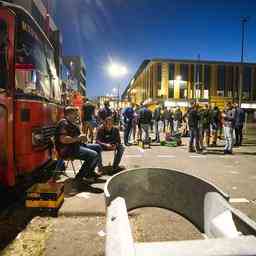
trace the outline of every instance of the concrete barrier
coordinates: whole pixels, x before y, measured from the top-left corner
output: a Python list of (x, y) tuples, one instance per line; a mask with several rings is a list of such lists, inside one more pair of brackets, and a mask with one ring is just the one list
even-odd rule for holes
[(241, 235), (252, 235), (256, 236), (256, 223), (249, 218), (244, 214), (238, 210), (232, 207), (220, 194), (214, 192), (210, 192), (206, 194), (204, 204), (204, 233), (210, 238), (222, 238), (220, 237), (232, 238), (237, 237)]
[(196, 226), (201, 232), (204, 232), (204, 201), (206, 193), (211, 192), (216, 192), (222, 195), (227, 201), (229, 197), (220, 189), (212, 184), (200, 178), (176, 170), (172, 170), (155, 168), (146, 168), (142, 169), (136, 169), (123, 172), (116, 175), (107, 181), (105, 188), (105, 196), (107, 207), (111, 201), (118, 197), (121, 197), (125, 199), (126, 205), (128, 211), (138, 208), (145, 207), (157, 207), (173, 211), (183, 216)]
[[(256, 237), (251, 235), (256, 235), (256, 224), (246, 216), (239, 211), (231, 207), (228, 202), (228, 196), (218, 188), (212, 184), (202, 179), (176, 170), (172, 170), (153, 168), (146, 168), (142, 169), (137, 169), (119, 173), (108, 180), (105, 186), (105, 197), (107, 209), (106, 239), (105, 256), (166, 256), (170, 255), (177, 256), (190, 256), (194, 255), (211, 256), (219, 256), (223, 255), (236, 256), (247, 256), (256, 255)], [(183, 216), (192, 222), (200, 231), (205, 233), (207, 237), (213, 239), (175, 242), (134, 243), (128, 217), (127, 211), (143, 207), (159, 207), (173, 211)]]

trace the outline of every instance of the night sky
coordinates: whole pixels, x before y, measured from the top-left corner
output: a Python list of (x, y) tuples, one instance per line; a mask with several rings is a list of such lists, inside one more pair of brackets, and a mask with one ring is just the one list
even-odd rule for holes
[[(51, 4), (51, 11), (54, 15), (55, 20), (63, 35), (64, 41), (64, 55), (82, 55), (87, 65), (88, 96), (104, 95), (111, 92), (120, 83), (123, 91), (144, 59), (151, 58), (165, 58), (196, 59), (198, 54), (202, 55), (200, 59), (239, 61), (241, 49), (241, 33), (240, 16), (250, 16), (246, 31), (246, 40), (245, 61), (256, 62), (256, 0), (250, 0), (49, 0)], [(109, 76), (106, 68), (111, 61), (126, 65), (129, 71), (128, 75), (121, 79), (114, 79)]]

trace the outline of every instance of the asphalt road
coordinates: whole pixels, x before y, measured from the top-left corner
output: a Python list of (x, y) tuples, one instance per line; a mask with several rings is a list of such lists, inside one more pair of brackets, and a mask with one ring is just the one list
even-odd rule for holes
[[(233, 206), (241, 210), (251, 218), (256, 221), (256, 191), (255, 187), (256, 177), (256, 144), (254, 131), (248, 135), (249, 139), (245, 141), (245, 146), (234, 149), (234, 155), (223, 156), (223, 147), (211, 148), (204, 154), (200, 155), (188, 153), (186, 145), (177, 148), (161, 147), (156, 145), (149, 149), (144, 150), (136, 146), (127, 147), (121, 164), (128, 169), (147, 167), (157, 167), (180, 170), (203, 178), (213, 183), (218, 186), (225, 192), (229, 194), (233, 202)], [(67, 173), (70, 177), (61, 177), (65, 184), (65, 202), (60, 210), (58, 218), (49, 218), (45, 219), (39, 218), (32, 222), (27, 229), (22, 232), (24, 237), (32, 231), (35, 233), (36, 226), (43, 221), (48, 234), (42, 240), (41, 234), (42, 230), (38, 231), (40, 235), (40, 246), (42, 247), (43, 255), (80, 255), (97, 256), (104, 255), (105, 227), (105, 207), (103, 193), (104, 183), (110, 176), (103, 176), (98, 183), (85, 188), (83, 191), (77, 191), (73, 181), (73, 172), (71, 168), (68, 168)], [(198, 239), (202, 236), (190, 222), (175, 214), (164, 210), (152, 208), (135, 210), (130, 215), (130, 220), (135, 240), (142, 242)], [(112, 162), (113, 152), (104, 152), (103, 157), (105, 166)], [(18, 244), (28, 242), (18, 238), (11, 245), (12, 250)], [(26, 252), (23, 247), (22, 255), (34, 255)], [(80, 165), (79, 161), (75, 161), (77, 169)], [(10, 255), (7, 249), (4, 255)], [(183, 143), (186, 144), (188, 140), (184, 139)], [(16, 251), (16, 255), (20, 255)]]

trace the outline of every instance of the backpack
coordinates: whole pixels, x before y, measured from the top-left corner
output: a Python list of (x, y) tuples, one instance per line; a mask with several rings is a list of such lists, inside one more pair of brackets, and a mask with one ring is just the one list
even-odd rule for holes
[(140, 123), (145, 124), (150, 124), (152, 118), (152, 114), (151, 111), (146, 108), (144, 108), (140, 110), (139, 115), (139, 119)]

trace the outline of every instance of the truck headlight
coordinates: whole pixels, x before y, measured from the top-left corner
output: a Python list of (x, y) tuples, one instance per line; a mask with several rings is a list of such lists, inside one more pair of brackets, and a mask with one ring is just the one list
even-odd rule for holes
[(42, 145), (44, 138), (43, 134), (39, 131), (35, 131), (33, 132), (32, 133), (32, 144), (33, 146), (37, 146)]

